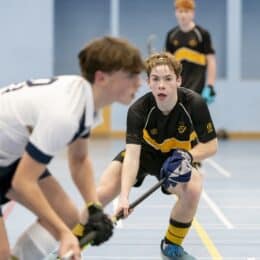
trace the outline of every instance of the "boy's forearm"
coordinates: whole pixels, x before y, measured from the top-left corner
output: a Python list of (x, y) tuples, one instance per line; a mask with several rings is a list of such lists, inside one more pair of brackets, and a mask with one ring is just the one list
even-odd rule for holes
[(26, 202), (26, 206), (28, 206), (38, 217), (40, 219), (44, 220), (50, 225), (52, 234), (59, 241), (63, 232), (70, 232), (70, 231), (65, 224), (54, 211), (49, 204), (47, 200), (43, 194), (37, 182), (30, 180), (24, 179), (23, 181), (19, 181), (14, 185), (13, 189), (18, 195), (22, 201)]
[(216, 153), (217, 149), (217, 140), (216, 138), (206, 143), (200, 143), (193, 148), (189, 151), (191, 154), (193, 158), (193, 161), (196, 162), (201, 161), (205, 159), (210, 157)]
[(129, 162), (124, 162), (122, 171), (121, 190), (121, 197), (123, 197), (128, 198), (132, 187), (136, 181), (137, 174), (138, 170), (138, 165), (137, 163)]
[(54, 236), (59, 240), (64, 232), (70, 232), (63, 221), (59, 217), (55, 212), (50, 205), (42, 192), (38, 182), (39, 177), (43, 173), (46, 168), (45, 165), (38, 162), (32, 158), (29, 154), (25, 153), (22, 158), (18, 166), (14, 176), (12, 180), (12, 189), (16, 192), (19, 197), (21, 202), (38, 216), (38, 218), (46, 221), (50, 226), (55, 233)]
[(135, 180), (136, 179), (132, 177), (134, 176), (127, 176), (125, 173), (125, 176), (122, 176), (121, 189), (121, 191), (120, 196), (128, 199), (130, 193), (131, 187), (132, 187)]
[(207, 58), (207, 85), (211, 85), (213, 86), (215, 85), (216, 77), (216, 60), (215, 55), (208, 55)]
[(98, 198), (96, 190), (96, 186), (93, 169), (92, 166), (91, 161), (86, 157), (85, 159), (76, 163), (75, 162), (72, 168), (71, 166), (72, 175), (74, 182), (79, 190), (83, 198), (86, 203), (93, 202), (98, 202)]

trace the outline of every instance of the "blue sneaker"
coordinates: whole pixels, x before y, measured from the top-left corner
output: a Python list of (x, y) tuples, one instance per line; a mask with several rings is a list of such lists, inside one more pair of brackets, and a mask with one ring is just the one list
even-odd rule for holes
[(163, 239), (161, 242), (161, 255), (163, 260), (196, 260), (196, 258), (195, 258), (184, 251), (183, 247), (182, 247), (178, 245), (165, 243), (165, 242)]

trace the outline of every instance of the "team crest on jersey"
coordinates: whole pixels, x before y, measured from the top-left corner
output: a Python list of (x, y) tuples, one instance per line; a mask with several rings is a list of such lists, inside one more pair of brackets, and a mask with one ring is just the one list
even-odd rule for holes
[(178, 131), (181, 135), (182, 134), (186, 131), (187, 127), (185, 126), (184, 122), (180, 122), (178, 127)]
[(209, 133), (213, 132), (213, 126), (211, 122), (209, 122), (206, 127), (207, 127), (207, 132)]
[(198, 43), (196, 39), (193, 39), (189, 40), (189, 44), (188, 42), (189, 46), (194, 47), (198, 45)]
[(153, 135), (157, 135), (158, 133), (158, 129), (156, 128), (154, 128), (150, 130), (151, 134)]
[(179, 45), (179, 41), (176, 39), (175, 38), (172, 42), (172, 43), (174, 46), (178, 46)]

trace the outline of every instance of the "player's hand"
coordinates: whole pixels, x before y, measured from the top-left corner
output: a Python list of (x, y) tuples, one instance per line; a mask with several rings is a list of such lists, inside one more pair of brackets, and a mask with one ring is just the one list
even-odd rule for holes
[(76, 225), (76, 227), (72, 230), (75, 235), (79, 240), (83, 237), (91, 232), (95, 232), (95, 238), (92, 240), (91, 245), (97, 246), (108, 240), (112, 235), (114, 226), (109, 216), (104, 213), (101, 205), (92, 203), (88, 205), (88, 207), (89, 217), (87, 222), (85, 225), (81, 224)]
[(120, 196), (119, 199), (117, 208), (116, 213), (116, 215), (120, 214), (121, 212), (123, 213), (123, 217), (125, 218), (129, 216), (133, 210), (130, 209), (129, 206), (130, 208), (129, 200), (125, 197)]
[(177, 183), (185, 183), (189, 181), (191, 177), (192, 167), (192, 161), (193, 159), (191, 154), (187, 151), (179, 149), (175, 149), (170, 157), (167, 158), (163, 164), (160, 173), (160, 178), (166, 178), (166, 179), (162, 186), (167, 190), (171, 187), (175, 187)]
[(203, 89), (201, 96), (203, 97), (203, 99), (208, 103), (206, 104), (210, 104), (214, 102), (215, 100), (216, 93), (213, 86), (211, 85), (206, 85)]
[(70, 260), (80, 260), (81, 258), (81, 251), (79, 246), (79, 242), (77, 238), (69, 231), (66, 231), (62, 233), (60, 240), (59, 255), (61, 259), (64, 259), (64, 257), (69, 251), (70, 253)]

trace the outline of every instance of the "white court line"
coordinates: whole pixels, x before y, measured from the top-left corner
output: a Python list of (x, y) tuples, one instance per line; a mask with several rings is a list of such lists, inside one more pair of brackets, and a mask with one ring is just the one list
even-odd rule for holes
[(227, 178), (230, 178), (231, 177), (231, 173), (230, 172), (226, 170), (221, 166), (213, 160), (211, 159), (206, 159), (205, 162), (206, 162), (219, 172), (220, 174)]
[(257, 258), (252, 257), (248, 257), (247, 260), (255, 260)]
[(228, 220), (219, 208), (210, 198), (205, 191), (206, 190), (203, 190), (202, 195), (202, 197), (206, 202), (212, 210), (216, 215), (223, 223), (226, 227), (228, 229), (234, 229), (234, 225)]
[[(113, 201), (113, 210), (115, 213), (116, 208), (117, 210), (118, 201), (118, 197), (116, 197)], [(116, 226), (116, 228), (123, 228), (123, 224), (121, 220), (118, 220)]]

